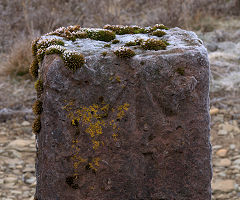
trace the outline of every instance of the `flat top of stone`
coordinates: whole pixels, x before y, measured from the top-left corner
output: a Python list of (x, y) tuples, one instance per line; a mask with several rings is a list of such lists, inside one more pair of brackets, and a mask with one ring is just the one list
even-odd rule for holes
[[(114, 32), (115, 38), (109, 41), (103, 41), (95, 39), (87, 38), (82, 38), (76, 37), (72, 41), (71, 34), (77, 35), (78, 33), (82, 34), (87, 32), (108, 31), (112, 32), (113, 31), (108, 29), (90, 28), (81, 28), (79, 27), (77, 31), (65, 31), (70, 27), (66, 28), (62, 27), (52, 32), (45, 35), (41, 36), (37, 43), (38, 44), (50, 41), (56, 39), (58, 39), (64, 42), (64, 45), (53, 45), (47, 48), (54, 47), (70, 51), (75, 51), (84, 55), (85, 56), (89, 56), (93, 55), (102, 54), (103, 52), (112, 53), (121, 47), (125, 47), (125, 43), (132, 42), (141, 40), (146, 41), (149, 39), (161, 40), (167, 43), (166, 49), (154, 50), (147, 50), (138, 45), (130, 46), (126, 47), (131, 49), (135, 52), (136, 56), (141, 56), (157, 54), (164, 54), (179, 53), (184, 52), (188, 50), (201, 50), (201, 47), (205, 49), (201, 40), (197, 36), (194, 32), (183, 30), (179, 28), (163, 29), (155, 29), (155, 31), (158, 30), (165, 32), (165, 35), (159, 37), (152, 34), (153, 32), (152, 27), (140, 28), (146, 30), (146, 33), (124, 34), (119, 34)], [(119, 42), (114, 44), (111, 42), (114, 40), (119, 40)], [(69, 26), (73, 29), (74, 26)], [(127, 27), (126, 25), (121, 27)]]

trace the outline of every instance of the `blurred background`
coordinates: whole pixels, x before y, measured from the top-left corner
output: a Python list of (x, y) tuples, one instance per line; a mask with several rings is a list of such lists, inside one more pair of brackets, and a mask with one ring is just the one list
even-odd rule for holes
[(213, 148), (213, 199), (240, 200), (240, 67), (240, 0), (109, 0), (0, 0), (0, 200), (32, 199), (35, 191), (35, 137), (32, 133), (31, 126), (34, 117), (30, 109), (36, 97), (34, 89), (34, 81), (28, 73), (28, 68), (32, 60), (31, 49), (31, 41), (35, 38), (59, 27), (78, 24), (84, 27), (101, 27), (106, 24), (115, 24), (149, 26), (159, 23), (163, 23), (169, 27), (178, 27), (193, 31), (201, 38), (208, 50), (211, 69), (211, 86), (210, 90), (211, 106), (210, 112), (211, 116), (211, 140)]

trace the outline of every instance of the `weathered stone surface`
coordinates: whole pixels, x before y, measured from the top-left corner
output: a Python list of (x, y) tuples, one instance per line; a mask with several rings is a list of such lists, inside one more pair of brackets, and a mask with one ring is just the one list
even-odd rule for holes
[(41, 131), (36, 135), (37, 143), (37, 154), (36, 173), (37, 181), (36, 196), (37, 200), (54, 199), (91, 200), (95, 199), (104, 200), (162, 199), (171, 200), (182, 200), (195, 199), (204, 200), (211, 199), (211, 147), (209, 141), (209, 66), (206, 49), (194, 33), (175, 28), (166, 31), (164, 38), (171, 44), (164, 50), (153, 51), (139, 49), (135, 50), (136, 55), (131, 58), (118, 58), (112, 52), (116, 47), (123, 46), (122, 42), (131, 40), (139, 35), (148, 38), (147, 34), (125, 35), (117, 35), (120, 42), (109, 47), (106, 57), (101, 54), (107, 49), (102, 46), (108, 42), (83, 39), (74, 42), (68, 41), (68, 46), (83, 54), (85, 58), (85, 65), (74, 72), (65, 67), (62, 59), (57, 55), (46, 55), (40, 67), (40, 76), (43, 82), (43, 93), (38, 97), (43, 103), (43, 110), (41, 116)]

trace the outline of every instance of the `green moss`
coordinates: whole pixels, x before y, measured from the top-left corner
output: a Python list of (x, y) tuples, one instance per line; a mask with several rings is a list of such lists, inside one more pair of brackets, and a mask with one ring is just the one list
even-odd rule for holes
[(71, 26), (67, 27), (67, 30), (70, 32), (75, 32), (80, 30), (81, 29), (80, 25), (73, 25), (75, 26)]
[(125, 42), (125, 46), (136, 46), (136, 44), (137, 46), (136, 41), (130, 41), (126, 43)]
[(76, 41), (77, 37), (76, 35), (72, 35), (65, 37), (69, 40), (74, 41), (72, 42)]
[(70, 69), (74, 71), (83, 66), (85, 62), (84, 56), (81, 54), (76, 53), (78, 52), (73, 52), (65, 51), (62, 55), (62, 57), (64, 61), (66, 66)]
[(162, 50), (166, 49), (167, 45), (165, 41), (156, 39), (151, 39), (153, 38), (149, 39), (145, 41), (141, 44), (141, 47), (146, 50)]
[(114, 32), (113, 31), (105, 30), (98, 30), (94, 31), (90, 30), (86, 30), (87, 33), (89, 38), (91, 39), (103, 41), (108, 42), (114, 39), (115, 39), (116, 36)]
[(137, 39), (134, 41), (130, 41), (126, 43), (125, 42), (125, 46), (135, 46), (140, 45), (145, 41), (142, 39)]
[(78, 25), (74, 25), (76, 26), (62, 27), (54, 31), (47, 34), (48, 35), (56, 35), (72, 41), (74, 41), (78, 38), (87, 38), (88, 36), (88, 34), (82, 29), (81, 31), (81, 27)]
[(56, 39), (46, 40), (48, 39), (44, 40), (37, 44), (37, 49), (45, 49), (52, 45), (59, 45), (64, 46), (64, 42), (62, 40), (58, 39)]
[(42, 94), (43, 90), (43, 84), (42, 80), (38, 79), (35, 83), (35, 88), (37, 92), (37, 94)]
[(83, 31), (82, 32), (78, 32), (76, 33), (76, 37), (81, 39), (85, 38), (89, 37), (88, 36), (87, 32)]
[(37, 43), (37, 41), (33, 42), (32, 47), (32, 52), (35, 58), (36, 56), (37, 58), (39, 63), (43, 61), (45, 54), (46, 49), (51, 46), (53, 45), (57, 45), (64, 46), (64, 42), (62, 40), (58, 39), (45, 39), (47, 40), (43, 40)]
[(168, 29), (165, 25), (161, 24), (157, 24), (152, 27), (152, 31), (159, 29), (163, 29), (168, 30)]
[(142, 39), (136, 39), (135, 41), (136, 45), (141, 45), (142, 44), (144, 40)]
[(152, 32), (152, 35), (160, 37), (164, 36), (166, 33), (165, 31), (160, 30), (156, 30)]
[(37, 44), (37, 43), (39, 39), (38, 37), (37, 39), (33, 40), (32, 45), (32, 55), (35, 56), (37, 55), (37, 49), (38, 51)]
[(167, 40), (162, 40), (167, 46), (171, 44), (166, 41)]
[(139, 28), (141, 27), (138, 28), (134, 28), (134, 34), (145, 34), (149, 32), (147, 29), (143, 28)]
[(46, 55), (55, 54), (62, 55), (62, 52), (63, 54), (65, 49), (63, 48), (60, 47), (62, 46), (52, 46), (48, 48), (45, 53)]
[(39, 70), (38, 60), (35, 56), (30, 66), (29, 71), (29, 72), (33, 78), (37, 78), (38, 76), (38, 68)]
[(104, 47), (106, 48), (110, 48), (112, 46), (109, 44), (105, 44)]
[(129, 48), (123, 47), (119, 48), (118, 50), (114, 51), (114, 54), (119, 57), (122, 58), (130, 58), (134, 56), (135, 56), (135, 52)]
[(32, 125), (32, 127), (33, 133), (38, 134), (40, 132), (41, 128), (41, 121), (40, 116), (37, 116)]
[(65, 29), (64, 34), (60, 35), (63, 37), (64, 37), (69, 40), (74, 41), (77, 39), (76, 35), (72, 33), (74, 32), (72, 31), (70, 31), (69, 28), (69, 27)]
[(116, 39), (112, 41), (112, 44), (116, 44), (120, 42), (120, 41)]
[(181, 75), (183, 76), (185, 74), (185, 70), (184, 67), (180, 67), (176, 69), (176, 72)]
[(143, 61), (141, 61), (140, 64), (143, 65), (146, 63)]
[(33, 113), (36, 115), (40, 115), (42, 111), (42, 102), (40, 100), (36, 100), (32, 107)]
[(107, 54), (107, 52), (105, 51), (101, 53), (103, 57), (104, 55), (104, 58)]
[(119, 35), (130, 34), (148, 33), (148, 30), (144, 28), (136, 26), (131, 26), (115, 25), (105, 25), (104, 28), (105, 29), (111, 30), (115, 32), (115, 33)]
[(36, 56), (39, 63), (43, 61), (45, 54), (45, 49), (38, 49), (37, 54), (37, 56)]

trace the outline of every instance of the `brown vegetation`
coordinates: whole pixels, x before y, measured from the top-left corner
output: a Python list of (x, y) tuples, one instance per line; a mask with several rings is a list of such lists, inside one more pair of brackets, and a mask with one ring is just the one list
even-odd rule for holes
[(24, 38), (21, 40), (16, 41), (10, 49), (10, 53), (3, 55), (4, 59), (0, 64), (0, 75), (2, 75), (20, 78), (22, 77), (25, 78), (30, 78), (29, 71), (29, 67), (32, 60), (31, 45), (31, 38)]
[[(221, 16), (232, 15), (240, 15), (240, 0), (164, 0), (160, 1), (154, 0), (105, 0), (101, 1), (93, 0), (70, 0), (66, 1), (62, 0), (57, 1), (53, 0), (10, 0), (0, 0), (0, 31), (1, 35), (0, 42), (0, 53), (7, 53), (11, 52), (7, 63), (7, 67), (4, 71), (12, 74), (17, 74), (19, 70), (13, 70), (13, 73), (11, 69), (23, 67), (23, 72), (30, 63), (30, 59), (27, 48), (30, 44), (30, 40), (35, 37), (53, 30), (61, 26), (65, 26), (77, 24), (83, 27), (100, 27), (106, 24), (115, 24), (148, 26), (158, 23), (162, 23), (170, 27), (177, 26), (189, 29), (200, 29), (204, 31), (209, 31), (214, 29), (211, 19)], [(21, 38), (28, 38), (23, 40)], [(19, 40), (21, 40), (19, 45)]]

